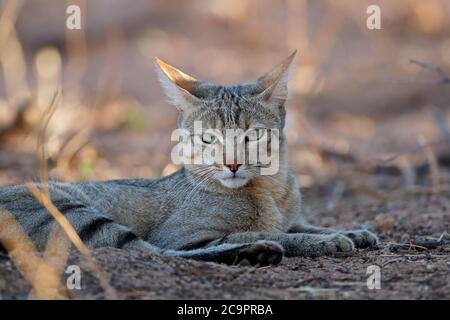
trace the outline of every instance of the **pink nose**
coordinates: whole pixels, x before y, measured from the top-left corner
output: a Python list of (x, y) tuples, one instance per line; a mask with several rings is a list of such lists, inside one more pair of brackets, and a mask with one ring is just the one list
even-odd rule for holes
[(237, 172), (238, 168), (242, 165), (240, 164), (238, 164), (235, 162), (231, 164), (226, 164), (226, 165), (230, 170), (230, 171), (234, 173)]

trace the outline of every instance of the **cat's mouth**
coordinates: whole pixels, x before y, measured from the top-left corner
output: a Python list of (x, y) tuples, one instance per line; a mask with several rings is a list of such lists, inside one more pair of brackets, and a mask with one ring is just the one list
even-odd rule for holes
[(245, 186), (250, 180), (250, 178), (246, 177), (242, 177), (235, 175), (233, 176), (223, 177), (218, 179), (221, 183), (224, 186), (228, 188), (239, 188)]
[(226, 180), (235, 179), (240, 180), (238, 179), (244, 180), (248, 180), (248, 178), (246, 178), (238, 176), (232, 176), (230, 177), (226, 177), (221, 179)]

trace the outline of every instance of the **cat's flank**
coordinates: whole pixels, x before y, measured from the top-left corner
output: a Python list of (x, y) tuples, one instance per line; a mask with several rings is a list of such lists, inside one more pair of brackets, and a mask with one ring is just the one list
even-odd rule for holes
[[(157, 59), (159, 78), (171, 103), (178, 109), (177, 127), (193, 132), (194, 122), (200, 122), (203, 128), (215, 129), (219, 134), (228, 129), (240, 129), (246, 132), (252, 132), (254, 139), (259, 139), (258, 129), (272, 129), (278, 131), (278, 172), (271, 175), (262, 175), (258, 163), (238, 162), (235, 155), (224, 155), (224, 161), (211, 164), (186, 164), (178, 172), (158, 180), (122, 180), (87, 183), (48, 183), (53, 203), (70, 221), (84, 242), (92, 248), (108, 246), (232, 264), (247, 259), (251, 264), (264, 265), (279, 263), (283, 255), (290, 256), (316, 257), (371, 246), (377, 243), (377, 236), (366, 230), (341, 231), (312, 226), (303, 219), (301, 213), (301, 196), (297, 179), (287, 164), (287, 149), (284, 131), (288, 76), (295, 52), (287, 59), (252, 83), (228, 86), (204, 83)], [(0, 207), (3, 215), (10, 214), (16, 219), (39, 249), (44, 249), (50, 232), (55, 223), (52, 217), (43, 206), (39, 204), (26, 187), (22, 185), (0, 188)], [(213, 145), (217, 148), (223, 147), (224, 142), (213, 135), (199, 135), (196, 143)], [(4, 241), (8, 236), (7, 230), (2, 229), (0, 216), (0, 241)], [(244, 145), (250, 143), (249, 138), (238, 142)]]

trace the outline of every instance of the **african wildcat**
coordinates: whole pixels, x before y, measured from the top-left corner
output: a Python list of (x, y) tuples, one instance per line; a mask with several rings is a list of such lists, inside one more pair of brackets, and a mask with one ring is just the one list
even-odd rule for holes
[[(110, 246), (127, 249), (156, 252), (161, 254), (227, 263), (234, 263), (246, 259), (253, 264), (263, 265), (279, 263), (283, 255), (313, 257), (351, 251), (356, 247), (368, 247), (377, 243), (376, 236), (366, 230), (342, 231), (311, 226), (304, 221), (301, 215), (301, 196), (296, 178), (289, 169), (286, 158), (286, 143), (283, 131), (285, 120), (285, 105), (289, 70), (296, 52), (253, 83), (229, 86), (203, 83), (157, 59), (160, 80), (170, 100), (178, 109), (177, 127), (192, 130), (195, 121), (200, 121), (205, 128), (213, 128), (220, 131), (239, 128), (247, 132), (261, 128), (273, 128), (279, 130), (279, 171), (271, 176), (259, 175), (258, 164), (237, 163), (235, 158), (226, 158), (224, 164), (189, 164), (170, 176), (157, 180), (122, 180), (81, 184), (49, 183), (53, 204), (67, 217), (86, 244), (92, 247)], [(0, 206), (12, 214), (39, 248), (43, 248), (54, 222), (44, 207), (35, 200), (25, 186), (0, 188)], [(219, 143), (215, 138), (200, 136), (205, 144)], [(0, 228), (0, 240), (7, 236)]]

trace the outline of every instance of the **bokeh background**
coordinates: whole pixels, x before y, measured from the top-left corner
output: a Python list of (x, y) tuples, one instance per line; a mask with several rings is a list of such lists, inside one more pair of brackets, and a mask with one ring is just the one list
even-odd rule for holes
[[(345, 229), (368, 228), (380, 237), (380, 250), (359, 250), (350, 256), (311, 259), (299, 257), (286, 259), (277, 267), (254, 269), (221, 266), (180, 259), (125, 252), (116, 249), (80, 250), (83, 257), (96, 262), (90, 268), (83, 267), (83, 290), (67, 292), (58, 287), (69, 246), (65, 238), (51, 237), (42, 263), (13, 221), (0, 222), (0, 229), (17, 246), (9, 257), (0, 253), (0, 299), (55, 298), (57, 293), (63, 297), (97, 299), (117, 297), (128, 299), (228, 299), (233, 298), (256, 299), (448, 299), (450, 291), (448, 279), (450, 205), (450, 0), (283, 0), (0, 0), (0, 186), (47, 179), (44, 172), (53, 180), (73, 182), (127, 178), (159, 178), (177, 169), (170, 161), (170, 135), (175, 126), (176, 110), (167, 103), (156, 77), (154, 60), (157, 56), (201, 80), (225, 83), (248, 82), (260, 76), (297, 48), (299, 58), (290, 83), (286, 130), (291, 165), (303, 188), (303, 214), (312, 224)], [(68, 31), (65, 26), (67, 5), (78, 4), (82, 11), (82, 30)], [(383, 290), (366, 290), (368, 265), (382, 266)], [(381, 7), (381, 31), (366, 28), (367, 7), (373, 3)], [(68, 264), (81, 264), (80, 255), (71, 251)]]
[[(450, 72), (450, 2), (445, 0), (352, 1), (340, 0), (300, 1), (214, 0), (70, 0), (1, 0), (0, 8), (0, 186), (37, 179), (39, 170), (38, 134), (44, 123), (44, 116), (56, 94), (57, 108), (47, 127), (46, 136), (50, 178), (61, 181), (82, 181), (127, 178), (154, 178), (169, 174), (177, 168), (170, 163), (170, 133), (175, 127), (175, 109), (167, 103), (156, 77), (153, 58), (157, 56), (199, 79), (212, 82), (231, 83), (251, 81), (275, 65), (296, 48), (299, 52), (297, 66), (291, 79), (286, 133), (290, 146), (291, 163), (305, 190), (315, 188), (338, 198), (344, 193), (356, 190), (369, 200), (379, 200), (386, 192), (419, 185), (439, 185), (448, 181), (448, 174), (437, 167), (449, 146), (444, 142), (449, 118), (449, 83), (440, 83), (442, 75), (410, 62), (410, 59), (430, 63)], [(65, 29), (66, 6), (77, 3), (82, 9), (82, 31)], [(382, 30), (370, 30), (366, 28), (367, 7), (372, 4), (380, 5)]]

